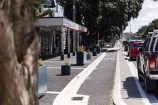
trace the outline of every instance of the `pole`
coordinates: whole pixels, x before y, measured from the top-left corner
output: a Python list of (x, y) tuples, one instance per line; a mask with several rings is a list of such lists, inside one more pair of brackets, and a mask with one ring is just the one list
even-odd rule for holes
[(62, 25), (61, 30), (60, 43), (60, 52), (61, 60), (64, 60), (64, 49), (63, 36), (64, 32), (63, 31), (63, 27)]
[[(75, 56), (76, 45), (76, 41), (75, 34), (76, 36), (75, 31), (75, 30), (73, 30), (73, 56)], [(76, 17), (75, 16), (76, 12), (75, 5), (75, 0), (73, 0), (73, 22), (76, 22)]]
[(76, 0), (73, 0), (73, 20), (75, 23), (76, 19), (75, 14), (76, 14), (75, 1)]
[(68, 51), (67, 58), (70, 58), (70, 28), (68, 28)]
[(99, 31), (98, 33), (98, 46), (99, 44)]
[(131, 20), (130, 22), (130, 34), (131, 32)]

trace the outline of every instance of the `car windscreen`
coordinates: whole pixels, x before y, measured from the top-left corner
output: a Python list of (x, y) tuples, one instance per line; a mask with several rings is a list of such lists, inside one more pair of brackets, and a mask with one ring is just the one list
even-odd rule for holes
[[(147, 51), (153, 51), (155, 49), (153, 49), (156, 38), (157, 37), (153, 37), (153, 39), (149, 38), (149, 39), (146, 44), (145, 49)], [(155, 51), (158, 51), (158, 41), (156, 44)], [(150, 41), (151, 41), (151, 45), (149, 46)], [(144, 46), (144, 45), (143, 44), (143, 46)], [(149, 49), (149, 47), (150, 47), (150, 48)]]
[(156, 37), (154, 37), (151, 44), (150, 49), (151, 51), (153, 48)]
[(133, 45), (135, 47), (142, 47), (143, 45), (143, 43), (138, 43)]
[(158, 51), (158, 41), (157, 41), (155, 49), (155, 51)]
[(132, 42), (129, 42), (129, 47), (131, 47), (133, 45), (134, 41), (130, 41)]

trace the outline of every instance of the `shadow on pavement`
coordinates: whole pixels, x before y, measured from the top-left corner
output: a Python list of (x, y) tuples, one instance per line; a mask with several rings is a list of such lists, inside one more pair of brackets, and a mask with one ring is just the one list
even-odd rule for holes
[(38, 98), (39, 99), (40, 99), (46, 95), (43, 95)]
[(75, 64), (71, 64), (71, 66), (83, 66), (85, 64), (81, 65)]
[(133, 77), (129, 77), (125, 79), (127, 80), (125, 81), (121, 81), (123, 82), (123, 86), (126, 91), (127, 91), (127, 95), (128, 95), (127, 99), (130, 98), (144, 98), (146, 97), (141, 97), (141, 96), (137, 87), (135, 83), (135, 79), (137, 78)]
[(41, 56), (42, 60), (47, 60), (61, 55), (57, 54), (55, 54), (53, 55)]
[(113, 52), (117, 52), (119, 50), (108, 50), (105, 52), (109, 53)]
[(63, 76), (65, 75), (57, 74), (55, 75), (58, 76)]

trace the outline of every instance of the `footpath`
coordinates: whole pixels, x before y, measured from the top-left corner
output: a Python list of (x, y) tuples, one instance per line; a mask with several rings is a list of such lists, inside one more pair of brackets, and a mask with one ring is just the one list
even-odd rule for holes
[(138, 79), (138, 75), (136, 65), (136, 61), (131, 61), (127, 55), (127, 52), (124, 52), (123, 49), (120, 49), (117, 54), (116, 69), (115, 79), (114, 92), (113, 99), (115, 104), (118, 105), (158, 105), (158, 103), (157, 99), (156, 99), (154, 94), (147, 94), (143, 88), (144, 88), (144, 81), (140, 83)]

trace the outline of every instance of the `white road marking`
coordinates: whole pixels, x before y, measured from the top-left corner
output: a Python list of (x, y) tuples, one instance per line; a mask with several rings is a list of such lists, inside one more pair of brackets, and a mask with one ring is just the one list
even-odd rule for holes
[[(149, 94), (145, 94), (139, 82), (136, 78), (138, 78), (137, 75), (137, 69), (133, 63), (134, 62), (130, 62), (126, 60), (131, 72), (133, 76), (134, 78), (135, 76), (135, 82), (138, 89), (142, 98), (141, 99), (145, 105), (158, 105), (158, 101), (154, 95)], [(119, 58), (119, 51), (117, 55), (116, 71), (115, 78), (114, 91), (113, 98), (114, 102), (118, 105), (128, 105), (123, 101), (120, 91), (121, 90), (120, 83), (120, 73)], [(148, 95), (148, 99), (147, 97)]]
[[(47, 67), (47, 69), (60, 69), (62, 67)], [(71, 69), (80, 69), (78, 70), (82, 69), (86, 69), (84, 68), (75, 68), (71, 67)]]
[(50, 94), (59, 94), (60, 92), (48, 91), (45, 93)]
[(158, 101), (154, 95), (150, 94), (146, 94), (149, 100), (152, 105), (158, 105)]
[(117, 53), (116, 67), (115, 79), (114, 90), (113, 96), (113, 100), (116, 105), (127, 105), (123, 100), (120, 92), (121, 90), (120, 76), (120, 69), (119, 56), (119, 50)]
[[(130, 63), (132, 70), (131, 68), (131, 73), (132, 71), (134, 75), (137, 79), (135, 82), (136, 82), (139, 87), (140, 85), (140, 90), (141, 88), (140, 92), (141, 90), (144, 92), (138, 80), (137, 71), (137, 69), (135, 65), (134, 66), (133, 62), (129, 62), (129, 65)], [(154, 95), (152, 94), (143, 93), (147, 96), (147, 97), (149, 101), (152, 105), (158, 105), (158, 101)], [(139, 89), (139, 88), (138, 87), (138, 89)], [(143, 92), (141, 92), (141, 93), (142, 93)], [(144, 97), (144, 96), (143, 95), (143, 97)]]
[[(65, 63), (61, 61), (62, 60), (53, 60), (55, 61), (51, 60), (53, 61), (45, 60), (47, 61), (43, 61), (43, 63), (59, 63), (60, 61), (62, 62), (60, 63), (64, 63), (63, 64)], [(77, 62), (74, 61), (70, 61), (72, 62), (68, 61), (70, 64), (75, 64)]]
[[(134, 77), (136, 77), (134, 79), (137, 87), (142, 98), (141, 99), (145, 105), (151, 105), (147, 97), (140, 84), (138, 80), (138, 77), (136, 73), (137, 72), (137, 68), (134, 66), (133, 62), (128, 62), (130, 61), (126, 60), (127, 63), (133, 76)], [(136, 78), (137, 78), (137, 79), (136, 80)]]
[[(92, 72), (101, 61), (106, 55), (106, 53), (101, 54), (95, 61), (94, 61), (79, 74), (73, 79), (69, 82), (69, 83), (60, 93), (56, 98), (53, 103), (53, 105), (73, 105), (75, 104), (71, 103), (71, 98), (76, 95), (77, 92), (81, 85), (85, 80)], [(82, 105), (87, 105), (88, 103), (88, 102), (86, 103), (82, 103)]]
[(113, 58), (104, 58), (104, 60), (116, 60)]
[(55, 63), (53, 62), (60, 63), (57, 61), (62, 61), (60, 60), (46, 60), (42, 62), (47, 63)]

